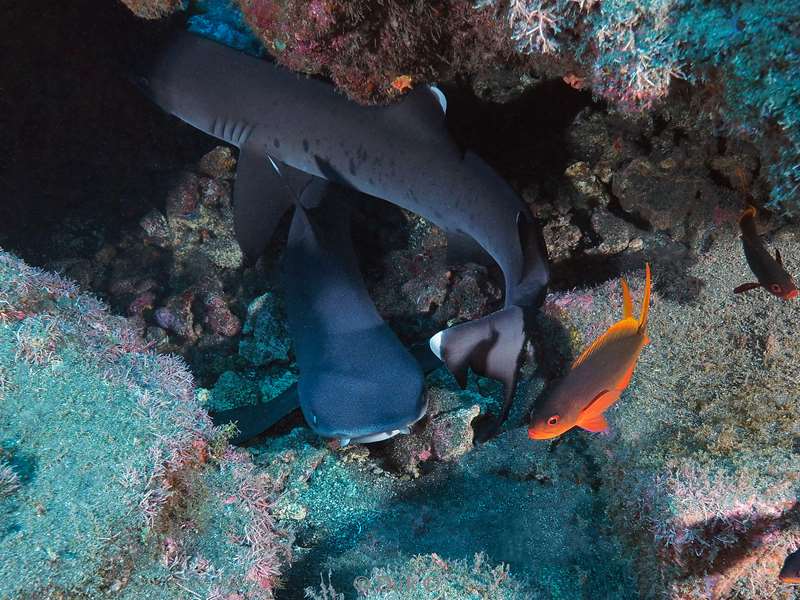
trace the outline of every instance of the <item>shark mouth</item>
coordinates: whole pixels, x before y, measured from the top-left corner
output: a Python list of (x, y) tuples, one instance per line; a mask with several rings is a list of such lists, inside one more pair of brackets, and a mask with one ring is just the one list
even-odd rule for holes
[(341, 447), (345, 447), (351, 444), (362, 444), (373, 443), (387, 440), (399, 435), (409, 435), (413, 426), (424, 417), (427, 412), (427, 403), (426, 401), (418, 416), (404, 427), (378, 432), (357, 437), (342, 437), (338, 438)]

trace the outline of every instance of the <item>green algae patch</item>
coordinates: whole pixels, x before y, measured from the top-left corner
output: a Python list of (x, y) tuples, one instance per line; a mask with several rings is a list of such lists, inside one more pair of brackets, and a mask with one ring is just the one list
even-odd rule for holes
[(0, 498), (0, 598), (156, 598), (217, 597), (269, 599), (291, 557), (291, 536), (275, 525), (270, 511), (274, 489), (273, 482), (257, 474), (246, 453), (234, 451), (196, 402), (191, 374), (177, 357), (154, 355), (125, 319), (109, 314), (105, 306), (58, 276), (34, 269), (0, 250), (0, 466), (9, 482)]

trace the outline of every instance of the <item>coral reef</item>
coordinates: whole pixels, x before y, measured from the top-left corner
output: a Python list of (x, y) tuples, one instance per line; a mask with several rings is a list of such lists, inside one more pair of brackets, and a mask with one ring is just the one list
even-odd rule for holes
[[(772, 205), (790, 211), (796, 207), (800, 182), (797, 158), (800, 154), (800, 59), (794, 1), (784, 0), (766, 5), (753, 1), (732, 4), (721, 2), (708, 4), (692, 0), (512, 0), (508, 2), (451, 0), (436, 2), (303, 2), (268, 0), (238, 0), (238, 8), (225, 1), (201, 1), (190, 26), (200, 33), (254, 53), (255, 44), (244, 29), (243, 19), (272, 56), (291, 69), (328, 76), (348, 95), (361, 102), (386, 102), (418, 84), (466, 77), (478, 94), (487, 79), (508, 80), (521, 91), (525, 73), (536, 73), (538, 77), (559, 77), (576, 89), (588, 89), (626, 111), (647, 108), (666, 97), (675, 78), (699, 84), (703, 97), (699, 115), (717, 120), (717, 131), (756, 143), (768, 167), (764, 175), (770, 183)], [(143, 16), (152, 17), (176, 10), (176, 2), (138, 4), (131, 9)]]
[(149, 19), (157, 19), (174, 13), (185, 8), (185, 0), (121, 0), (133, 13), (142, 18)]
[(667, 95), (672, 79), (686, 79), (702, 87), (704, 98), (699, 115), (720, 118), (720, 130), (756, 143), (769, 166), (767, 177), (772, 187), (771, 204), (791, 211), (797, 206), (800, 181), (797, 160), (800, 155), (800, 112), (798, 108), (800, 57), (794, 3), (788, 0), (766, 5), (756, 2), (726, 3), (689, 0), (651, 0), (643, 3), (626, 0), (512, 0), (505, 12), (517, 50), (530, 54), (575, 56), (581, 65), (579, 73), (565, 73), (566, 83), (591, 90), (624, 110), (646, 108)]
[[(585, 437), (597, 466), (608, 513), (637, 555), (640, 592), (643, 597), (700, 598), (778, 598), (791, 593), (776, 580), (783, 557), (800, 542), (800, 515), (798, 511), (797, 443), (796, 366), (799, 349), (793, 327), (799, 315), (797, 304), (777, 301), (765, 293), (736, 297), (731, 290), (749, 276), (733, 218), (705, 221), (696, 235), (709, 241), (678, 280), (670, 268), (671, 257), (664, 247), (647, 250), (657, 282), (650, 321), (651, 343), (644, 350), (629, 390), (608, 414), (614, 433), (606, 437), (576, 432), (567, 437)], [(548, 314), (560, 320), (571, 333), (573, 354), (614, 321), (621, 312), (621, 295), (617, 281), (609, 281), (594, 289), (552, 294), (545, 305)], [(800, 252), (796, 228), (784, 228), (768, 240), (789, 257)], [(682, 289), (688, 280), (696, 282), (696, 294), (688, 303)], [(634, 295), (641, 289), (640, 271), (633, 280)], [(573, 301), (586, 294), (592, 303)]]
[[(492, 567), (487, 563), (484, 554), (476, 554), (472, 561), (462, 560), (445, 560), (435, 553), (416, 557), (403, 564), (374, 569), (369, 577), (358, 577), (353, 584), (359, 597), (368, 600), (426, 600), (433, 597), (446, 598), (513, 600), (533, 599), (538, 597), (512, 577), (507, 566), (502, 564)], [(318, 589), (306, 588), (306, 597), (315, 600), (344, 600), (345, 595), (337, 593), (333, 586), (323, 580)]]
[(110, 592), (121, 598), (183, 598), (188, 593), (205, 597), (269, 598), (291, 556), (291, 536), (272, 522), (273, 484), (256, 473), (247, 455), (228, 447), (226, 431), (215, 429), (195, 399), (191, 374), (179, 358), (154, 354), (125, 318), (112, 316), (104, 305), (59, 276), (33, 268), (4, 252), (0, 252), (0, 493), (0, 596), (12, 598), (98, 597)]
[[(484, 551), (488, 563), (506, 562), (534, 598), (629, 598), (633, 592), (620, 546), (615, 542), (594, 492), (587, 462), (570, 449), (550, 453), (546, 446), (531, 446), (524, 429), (516, 428), (454, 460), (426, 459), (424, 476), (415, 478), (397, 474), (392, 462), (381, 457), (382, 446), (357, 446), (340, 449), (325, 444), (300, 427), (286, 435), (266, 440), (264, 444), (253, 448), (255, 464), (285, 486), (274, 511), (280, 522), (293, 523), (300, 554), (288, 576), (287, 589), (302, 589), (330, 570), (330, 584), (337, 590), (352, 590), (353, 579), (375, 568), (391, 567), (387, 573), (398, 573), (396, 566), (421, 553), (437, 552), (443, 561), (459, 560)], [(420, 570), (428, 562), (424, 560), (416, 565)]]
[(445, 79), (453, 79), (457, 73), (482, 71), (485, 62), (502, 62), (511, 58), (511, 44), (502, 29), (495, 26), (487, 12), (474, 9), (468, 1), (404, 2), (395, 0), (379, 3), (357, 0), (350, 2), (280, 2), (272, 0), (241, 0), (239, 4), (246, 19), (271, 54), (281, 63), (295, 70), (328, 76), (349, 96), (361, 102), (383, 102), (396, 97), (415, 85)]

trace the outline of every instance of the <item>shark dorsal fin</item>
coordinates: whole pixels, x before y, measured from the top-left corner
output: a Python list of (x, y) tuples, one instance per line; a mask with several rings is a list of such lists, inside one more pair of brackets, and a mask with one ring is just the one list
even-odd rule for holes
[(438, 137), (441, 131), (445, 126), (445, 113), (446, 101), (442, 92), (436, 88), (425, 86), (421, 86), (411, 91), (399, 100), (396, 104), (391, 106), (386, 113), (391, 118), (400, 121), (403, 129), (423, 135), (433, 134)]
[(444, 93), (438, 86), (434, 85), (429, 85), (428, 90), (435, 96), (439, 103), (443, 114), (446, 114), (447, 108), (447, 99)]

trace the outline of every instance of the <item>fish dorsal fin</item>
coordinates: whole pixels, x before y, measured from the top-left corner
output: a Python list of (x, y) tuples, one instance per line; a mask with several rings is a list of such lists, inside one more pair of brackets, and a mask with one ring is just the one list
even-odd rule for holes
[(783, 264), (781, 256), (779, 251), (776, 247), (775, 252), (775, 258), (778, 263), (782, 268), (783, 266)]
[(623, 296), (623, 319), (633, 318), (633, 308), (632, 299), (630, 293), (629, 287), (625, 279), (621, 278), (620, 282), (621, 284)]
[(595, 352), (612, 341), (622, 338), (634, 335), (638, 333), (639, 323), (636, 319), (630, 318), (621, 320), (613, 325), (601, 336), (585, 349), (572, 365), (572, 370), (578, 367), (584, 362)]
[(584, 419), (578, 421), (577, 425), (583, 429), (592, 432), (604, 432), (609, 431), (609, 425), (601, 412), (600, 414)]
[(645, 286), (640, 317), (638, 324), (638, 330), (640, 333), (644, 333), (648, 320), (651, 291), (651, 272), (649, 263), (646, 263), (645, 268)]

